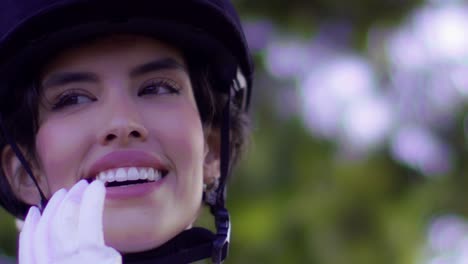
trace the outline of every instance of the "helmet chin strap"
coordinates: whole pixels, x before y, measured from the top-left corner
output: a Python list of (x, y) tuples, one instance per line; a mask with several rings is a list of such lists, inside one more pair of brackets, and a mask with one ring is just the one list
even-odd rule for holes
[(39, 206), (39, 210), (43, 211), (48, 201), (40, 187), (35, 177), (34, 176), (30, 166), (18, 146), (9, 133), (2, 116), (0, 116), (0, 126), (4, 137), (14, 152), (16, 156), (27, 173), (35, 185), (39, 193), (41, 200)]
[[(229, 213), (225, 207), (226, 185), (227, 178), (230, 172), (230, 127), (231, 123), (230, 121), (231, 95), (232, 89), (229, 89), (228, 98), (223, 110), (223, 119), (221, 129), (221, 152), (220, 169), (221, 173), (218, 187), (216, 200), (215, 204), (210, 206), (211, 212), (215, 218), (215, 223), (217, 231), (216, 238), (213, 242), (212, 257), (212, 261), (215, 263), (221, 263), (226, 258), (228, 251), (230, 240), (231, 225)], [(237, 85), (236, 80), (234, 85)]]

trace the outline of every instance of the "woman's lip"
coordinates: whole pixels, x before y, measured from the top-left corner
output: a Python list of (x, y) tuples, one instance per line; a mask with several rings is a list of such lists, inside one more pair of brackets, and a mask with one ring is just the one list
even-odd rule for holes
[(149, 167), (160, 170), (168, 170), (162, 163), (159, 159), (143, 151), (137, 150), (123, 150), (121, 151), (117, 151), (111, 152), (98, 159), (95, 163), (93, 163), (85, 177), (86, 178), (94, 178), (99, 172), (111, 169), (123, 167)]
[(163, 184), (165, 179), (163, 178), (159, 180), (154, 182), (141, 183), (143, 184), (126, 185), (117, 187), (106, 187), (106, 198), (113, 200), (124, 199), (137, 198), (151, 193), (157, 189)]

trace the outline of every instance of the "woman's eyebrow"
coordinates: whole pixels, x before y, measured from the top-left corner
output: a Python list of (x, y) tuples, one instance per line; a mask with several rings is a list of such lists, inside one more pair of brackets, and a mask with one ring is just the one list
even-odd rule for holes
[(98, 77), (93, 73), (85, 72), (57, 72), (59, 73), (54, 73), (49, 76), (43, 83), (41, 87), (46, 88), (57, 86), (62, 86), (70, 83), (77, 82), (96, 82), (98, 81)]
[(151, 72), (172, 69), (179, 69), (185, 71), (183, 72), (187, 72), (187, 70), (185, 66), (174, 59), (172, 58), (163, 58), (161, 59), (157, 59), (144, 64), (140, 65), (136, 67), (130, 71), (130, 75), (131, 77), (135, 77)]
[[(54, 73), (49, 76), (45, 80), (42, 84), (42, 88), (50, 88), (50, 87), (67, 85), (67, 84), (75, 82), (98, 82), (99, 78), (96, 74), (89, 72), (57, 72), (59, 73)], [(164, 70), (171, 69), (180, 69), (187, 73), (186, 67), (182, 64), (172, 58), (165, 58), (154, 60), (149, 62), (138, 66), (134, 68), (130, 71), (130, 76), (134, 77), (145, 74), (151, 72)]]

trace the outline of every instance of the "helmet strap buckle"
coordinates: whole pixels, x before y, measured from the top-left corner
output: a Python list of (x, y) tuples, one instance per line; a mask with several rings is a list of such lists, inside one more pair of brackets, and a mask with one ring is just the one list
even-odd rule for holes
[(227, 209), (223, 207), (218, 207), (216, 206), (211, 208), (215, 217), (215, 222), (217, 231), (216, 238), (213, 242), (212, 255), (212, 259), (213, 263), (221, 263), (227, 256), (229, 247), (231, 228), (230, 217)]

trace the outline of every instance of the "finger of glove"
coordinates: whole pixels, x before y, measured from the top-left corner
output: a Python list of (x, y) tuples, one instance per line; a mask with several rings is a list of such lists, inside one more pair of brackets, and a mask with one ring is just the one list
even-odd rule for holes
[(51, 240), (51, 248), (54, 256), (63, 256), (78, 249), (78, 226), (80, 206), (83, 194), (88, 185), (86, 181), (82, 180), (75, 184), (68, 192), (64, 198), (63, 201), (58, 208), (56, 214), (52, 221)]
[(79, 243), (81, 247), (92, 246), (104, 246), (103, 225), (103, 216), (105, 197), (106, 190), (103, 182), (96, 180), (91, 183), (84, 193), (80, 209), (78, 236), (79, 236)]
[(40, 219), (40, 213), (37, 207), (32, 206), (29, 210), (27, 215), (21, 232), (19, 236), (19, 252), (18, 256), (19, 260), (19, 264), (34, 264), (33, 241), (33, 237), (38, 223)]
[(50, 263), (50, 247), (49, 230), (51, 226), (51, 219), (55, 216), (57, 209), (63, 200), (66, 194), (65, 189), (59, 189), (52, 197), (48, 203), (37, 225), (33, 240), (33, 249), (36, 260), (35, 264), (46, 264)]
[(122, 258), (120, 254), (114, 249), (109, 247), (103, 246), (105, 247), (94, 247), (80, 248), (80, 251), (78, 251), (73, 254), (57, 259), (54, 264), (86, 264), (90, 263), (109, 264), (122, 264)]

